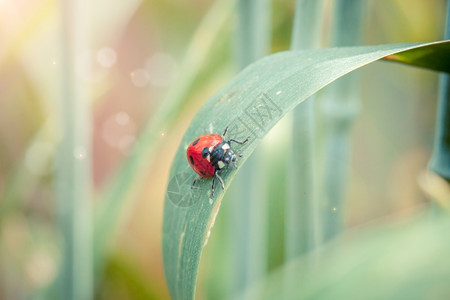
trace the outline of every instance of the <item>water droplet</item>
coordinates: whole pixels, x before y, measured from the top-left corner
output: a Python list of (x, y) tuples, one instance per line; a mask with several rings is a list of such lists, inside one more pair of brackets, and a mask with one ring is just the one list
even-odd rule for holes
[(162, 131), (161, 136), (164, 136), (166, 134), (163, 132)]
[(76, 159), (81, 160), (85, 158), (87, 154), (85, 147), (81, 146), (76, 146), (73, 151), (73, 154)]
[(338, 209), (335, 207), (334, 206), (332, 210), (335, 211)]
[(130, 74), (131, 80), (134, 85), (138, 87), (142, 87), (146, 86), (149, 82), (150, 78), (148, 72), (144, 69), (136, 69)]
[(283, 92), (281, 91), (282, 90), (278, 91), (277, 90), (276, 95), (279, 95)]
[(100, 65), (105, 68), (110, 68), (115, 64), (117, 60), (117, 56), (116, 52), (113, 48), (107, 47), (105, 47), (97, 51), (97, 60)]

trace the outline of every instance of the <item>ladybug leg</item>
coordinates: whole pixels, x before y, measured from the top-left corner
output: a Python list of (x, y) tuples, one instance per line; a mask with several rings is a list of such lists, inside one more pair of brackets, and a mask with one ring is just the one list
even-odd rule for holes
[(210, 198), (213, 198), (214, 197), (215, 183), (215, 176), (213, 176), (212, 181), (211, 191), (211, 195)]
[(218, 173), (221, 170), (216, 170), (215, 174), (212, 179), (211, 193), (211, 197), (209, 198), (213, 198), (215, 189), (215, 182), (216, 176), (217, 178), (221, 184), (223, 191), (224, 189), (224, 182), (223, 180)]
[(240, 145), (247, 143), (249, 139), (249, 137), (247, 137), (243, 142), (232, 139), (229, 140), (228, 143), (234, 142), (238, 144), (242, 144)]
[(216, 178), (217, 177), (221, 184), (223, 190), (225, 189), (224, 187), (224, 183), (223, 179), (219, 176), (218, 172), (220, 171), (218, 169), (215, 173)]
[(193, 182), (191, 186), (191, 189), (194, 187), (198, 180), (200, 180), (200, 177), (196, 177)]

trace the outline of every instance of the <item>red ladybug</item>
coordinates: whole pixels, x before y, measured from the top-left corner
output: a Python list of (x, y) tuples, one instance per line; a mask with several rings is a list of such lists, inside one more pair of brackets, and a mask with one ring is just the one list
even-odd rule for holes
[[(219, 134), (208, 134), (198, 137), (192, 142), (190, 144), (187, 149), (187, 158), (190, 165), (194, 171), (202, 177), (205, 178), (213, 177), (211, 197), (214, 195), (215, 180), (216, 176), (220, 182), (223, 190), (224, 188), (224, 184), (223, 180), (218, 174), (221, 169), (231, 162), (236, 167), (235, 161), (236, 163), (237, 158), (230, 145), (232, 141), (239, 144), (245, 144), (249, 138), (242, 142), (232, 139), (225, 141), (223, 137), (227, 133), (228, 126), (221, 137)], [(193, 184), (194, 186), (198, 179), (197, 177)]]

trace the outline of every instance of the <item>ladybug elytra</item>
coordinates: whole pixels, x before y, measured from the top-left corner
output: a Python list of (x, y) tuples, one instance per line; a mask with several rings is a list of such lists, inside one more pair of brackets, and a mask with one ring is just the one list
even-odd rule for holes
[[(221, 184), (223, 190), (224, 188), (224, 180), (219, 176), (219, 171), (232, 162), (235, 168), (237, 159), (236, 155), (231, 148), (231, 142), (234, 142), (238, 144), (246, 144), (249, 138), (242, 142), (232, 139), (226, 141), (224, 138), (228, 128), (227, 126), (222, 136), (218, 134), (206, 134), (196, 138), (189, 145), (187, 149), (187, 158), (190, 165), (195, 172), (202, 177), (205, 178), (213, 177), (211, 191), (211, 198), (214, 196), (215, 180), (217, 178)], [(194, 185), (199, 178), (195, 178), (193, 185)], [(240, 157), (243, 156), (239, 154)]]

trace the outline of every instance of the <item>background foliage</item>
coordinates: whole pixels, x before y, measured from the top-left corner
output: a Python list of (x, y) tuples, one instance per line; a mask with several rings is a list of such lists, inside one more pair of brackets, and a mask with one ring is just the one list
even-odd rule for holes
[[(236, 74), (234, 41), (236, 17), (232, 1), (176, 1), (137, 0), (116, 2), (97, 1), (84, 7), (88, 15), (76, 21), (87, 24), (89, 43), (82, 56), (89, 68), (75, 71), (85, 79), (89, 90), (90, 132), (92, 184), (91, 200), (95, 227), (93, 245), (83, 245), (94, 248), (95, 273), (93, 286), (96, 299), (169, 299), (162, 268), (161, 240), (163, 201), (171, 162), (183, 134), (194, 115), (205, 101)], [(0, 7), (0, 298), (17, 299), (30, 297), (43, 298), (58, 292), (55, 283), (65, 258), (63, 231), (58, 222), (61, 206), (55, 188), (62, 162), (53, 160), (62, 137), (61, 100), (64, 68), (61, 27), (61, 3), (53, 0), (12, 1), (2, 0)], [(352, 161), (340, 161), (350, 168), (343, 226), (351, 229), (410, 219), (413, 213), (426, 211), (430, 203), (417, 183), (430, 158), (434, 128), (437, 93), (437, 73), (382, 62), (371, 65), (360, 72), (360, 111), (352, 131)], [(385, 1), (367, 1), (361, 44), (377, 44), (441, 40), (443, 36), (445, 1)], [(266, 247), (257, 249), (267, 252), (263, 274), (282, 266), (284, 259), (284, 207), (287, 167), (279, 153), (286, 153), (286, 146), (291, 138), (288, 125), (280, 123), (260, 145), (264, 160), (258, 161), (266, 172), (268, 213), (264, 225), (268, 232)], [(236, 215), (227, 193), (201, 264), (197, 295), (199, 299), (226, 298), (244, 292), (234, 276), (239, 249), (233, 238), (241, 228), (234, 227)], [(294, 1), (273, 1), (272, 6), (270, 53), (290, 49)], [(327, 46), (330, 30), (332, 1), (324, 1), (324, 25), (320, 34), (322, 46)], [(383, 249), (387, 244), (374, 238), (374, 248)], [(73, 155), (81, 155), (78, 147)]]

